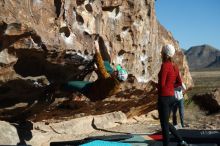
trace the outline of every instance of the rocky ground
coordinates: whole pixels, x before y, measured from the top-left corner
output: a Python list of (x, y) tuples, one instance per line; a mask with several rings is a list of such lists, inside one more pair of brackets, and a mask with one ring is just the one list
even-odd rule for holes
[[(124, 133), (154, 133), (161, 130), (160, 127), (159, 120), (156, 118), (155, 120), (155, 115), (157, 115), (157, 111), (154, 111), (150, 113), (149, 112), (148, 116), (143, 116), (134, 118), (130, 121), (131, 123), (122, 124), (112, 128), (106, 129), (106, 131), (101, 130), (97, 130), (93, 132), (86, 135), (81, 135), (82, 137), (87, 136), (95, 136), (106, 135), (110, 135), (114, 134), (118, 132), (123, 134)], [(213, 114), (211, 115), (207, 115), (202, 111), (194, 111), (192, 114), (192, 109), (187, 108), (185, 112), (185, 125), (186, 125), (185, 129), (207, 129), (211, 130), (220, 129), (220, 113)], [(172, 120), (169, 121), (172, 122)]]
[[(144, 115), (136, 116), (128, 119), (124, 113), (120, 112), (116, 112), (102, 115), (92, 116), (87, 116), (83, 118), (79, 118), (60, 122), (56, 123), (54, 119), (52, 120), (45, 120), (38, 122), (33, 123), (28, 121), (20, 123), (11, 123), (16, 129), (14, 133), (5, 135), (10, 138), (10, 135), (17, 135), (18, 133), (18, 138), (12, 138), (15, 139), (12, 144), (20, 143), (21, 144), (27, 144), (44, 146), (49, 145), (50, 142), (63, 141), (70, 141), (83, 139), (88, 137), (99, 136), (126, 134), (130, 133), (135, 134), (145, 134), (154, 133), (160, 131), (160, 126), (157, 111), (155, 110)], [(191, 105), (186, 106), (185, 117), (185, 121), (186, 129), (206, 129), (213, 130), (220, 129), (220, 113), (208, 115), (203, 111), (193, 104), (189, 104)], [(3, 140), (2, 136), (1, 134), (0, 139)], [(1, 125), (0, 129), (2, 129)], [(17, 142), (14, 141), (17, 140)]]
[[(153, 133), (161, 130), (156, 109), (156, 102), (157, 100), (155, 87), (153, 87), (153, 83), (148, 83), (151, 85), (141, 85), (134, 88), (121, 87), (123, 91), (102, 101), (92, 102), (87, 98), (81, 94), (75, 93), (67, 96), (61, 92), (57, 92), (51, 96), (42, 99), (34, 98), (24, 98), (18, 105), (10, 102), (17, 98), (8, 98), (8, 102), (4, 102), (0, 111), (0, 115), (3, 120), (8, 118), (9, 122), (10, 117), (7, 116), (15, 117), (16, 122), (12, 121), (12, 126), (8, 130), (9, 123), (5, 126), (1, 122), (0, 127), (0, 131), (5, 131), (0, 136), (0, 140), (8, 139), (8, 141), (0, 141), (0, 144), (27, 144), (45, 146), (54, 141), (67, 141), (83, 139), (87, 137), (105, 135), (110, 135), (130, 133)], [(186, 128), (193, 129), (220, 129), (220, 112), (210, 113), (210, 111), (200, 109), (198, 105), (191, 99), (186, 100), (185, 107), (185, 120)], [(205, 97), (205, 100), (200, 100), (200, 107), (205, 104), (212, 103), (216, 105), (217, 101), (219, 101), (220, 90), (214, 90), (216, 91), (206, 95), (210, 96), (196, 95), (201, 99)], [(18, 94), (23, 91), (21, 85), (12, 89), (19, 90)], [(16, 117), (17, 113), (23, 113)], [(17, 138), (10, 138), (11, 135), (13, 137), (17, 136)], [(13, 134), (6, 132), (10, 130)], [(12, 143), (6, 143), (11, 140), (12, 140)], [(121, 112), (114, 112), (116, 111), (123, 111)], [(27, 121), (23, 122), (25, 118)]]
[[(157, 132), (161, 130), (160, 127), (159, 120), (154, 117), (158, 113), (155, 111), (152, 112), (147, 115), (149, 116), (143, 116), (130, 119), (130, 123), (122, 124), (112, 128), (102, 129), (96, 130), (90, 133), (78, 135), (73, 139), (82, 139), (88, 137), (110, 135), (125, 134), (129, 133), (136, 134), (148, 134)], [(199, 109), (198, 108), (194, 108), (192, 113), (192, 109), (188, 108), (186, 110), (185, 121), (185, 125), (186, 125), (185, 129), (200, 129), (213, 130), (220, 129), (220, 113), (218, 113), (210, 115), (206, 115), (203, 111), (199, 111)], [(154, 115), (153, 117), (151, 116)]]

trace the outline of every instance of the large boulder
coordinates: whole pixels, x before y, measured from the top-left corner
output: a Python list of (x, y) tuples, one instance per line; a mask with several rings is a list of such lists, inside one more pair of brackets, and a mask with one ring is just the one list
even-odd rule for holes
[(220, 109), (220, 88), (219, 88), (217, 89), (216, 89), (210, 93), (201, 94), (197, 95), (195, 95), (192, 97), (193, 101), (197, 104), (203, 109), (209, 112), (210, 113), (218, 112)]
[(114, 112), (106, 114), (101, 115), (87, 116), (80, 118), (56, 122), (47, 123), (43, 122), (38, 122), (34, 123), (32, 132), (33, 136), (33, 138), (29, 141), (26, 143), (33, 145), (47, 145), (52, 141), (70, 141), (74, 140), (78, 137), (76, 136), (81, 136), (82, 138), (82, 135), (87, 136), (88, 134), (97, 130), (103, 130), (114, 127), (127, 122), (127, 118), (125, 114), (119, 111), (120, 112)]
[[(172, 34), (163, 27), (157, 20), (154, 7), (155, 0), (139, 0), (135, 1), (127, 0), (73, 0), (43, 0), (20, 1), (9, 0), (5, 1), (0, 1), (0, 90), (0, 104), (0, 108), (6, 108), (7, 111), (3, 110), (0, 111), (0, 119), (4, 115), (4, 118), (12, 113), (30, 113), (33, 115), (40, 112), (36, 109), (43, 109), (42, 104), (45, 100), (49, 105), (56, 96), (51, 97), (44, 94), (44, 86), (54, 82), (59, 84), (71, 80), (83, 80), (94, 81), (96, 78), (92, 72), (94, 68), (93, 58), (94, 54), (94, 40), (98, 33), (100, 37), (99, 44), (101, 48), (100, 52), (105, 60), (109, 60), (113, 66), (120, 64), (126, 68), (129, 74), (130, 79), (122, 85), (121, 91), (105, 102), (110, 101), (123, 104), (123, 106), (117, 106), (111, 110), (120, 110), (126, 113), (130, 112), (130, 108), (135, 106), (138, 110), (132, 110), (131, 115), (140, 114), (154, 108), (156, 98), (153, 98), (156, 94), (152, 83), (157, 82), (157, 76), (160, 69), (161, 61), (161, 49), (163, 45), (169, 43), (174, 45), (176, 49), (176, 54), (175, 61), (179, 66), (184, 82), (188, 87), (192, 86), (192, 81), (185, 56), (179, 47), (178, 42), (173, 38)], [(144, 107), (146, 102), (152, 104), (148, 107)], [(70, 97), (68, 96), (59, 94), (58, 97)], [(102, 111), (110, 112), (102, 107)], [(153, 94), (148, 96), (148, 91)], [(43, 76), (43, 80), (38, 78)], [(145, 100), (147, 96), (151, 97)], [(129, 101), (124, 103), (121, 101)], [(135, 101), (135, 105), (131, 103)]]
[[(2, 46), (0, 51), (10, 48), (9, 55), (3, 55), (12, 61), (5, 62), (1, 62), (2, 69), (7, 69), (13, 66), (15, 71), (18, 74), (24, 76), (33, 76), (46, 75), (50, 81), (56, 81), (73, 79), (77, 79), (81, 75), (85, 75), (82, 70), (94, 56), (94, 49), (93, 42), (95, 34), (101, 35), (100, 44), (102, 48), (101, 52), (104, 58), (111, 61), (112, 64), (120, 64), (127, 68), (128, 72), (136, 77), (139, 82), (147, 82), (151, 80), (156, 81), (161, 62), (160, 55), (162, 46), (166, 43), (170, 43), (174, 45), (177, 51), (177, 59), (176, 60), (180, 67), (184, 80), (189, 87), (192, 83), (186, 60), (182, 52), (179, 47), (178, 43), (166, 29), (158, 23), (155, 15), (154, 0), (141, 0), (133, 2), (128, 0), (114, 1), (116, 0), (103, 1), (95, 0), (91, 1), (87, 0), (65, 1), (60, 0), (48, 1), (41, 1), (37, 0), (16, 2), (12, 0), (0, 1), (0, 11), (2, 23), (0, 23), (1, 33), (0, 39)], [(30, 30), (36, 32), (34, 35), (28, 36)], [(14, 58), (9, 56), (14, 54)], [(3, 73), (1, 76), (6, 75)]]
[(13, 126), (7, 122), (1, 121), (0, 122), (0, 145), (17, 145), (20, 141), (17, 131), (17, 129)]

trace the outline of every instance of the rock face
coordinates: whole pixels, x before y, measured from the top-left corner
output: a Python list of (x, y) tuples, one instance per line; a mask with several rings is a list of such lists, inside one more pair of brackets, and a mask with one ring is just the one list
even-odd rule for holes
[[(110, 60), (112, 64), (121, 64), (126, 67), (129, 73), (134, 75), (139, 82), (146, 82), (157, 79), (157, 75), (161, 61), (160, 56), (161, 46), (168, 42), (175, 46), (179, 55), (178, 65), (180, 64), (184, 78), (189, 86), (191, 83), (191, 79), (185, 58), (177, 43), (172, 37), (172, 35), (168, 32), (157, 22), (154, 7), (154, 0), (142, 0), (134, 2), (127, 0), (111, 0), (107, 1), (89, 0), (75, 0), (77, 1), (63, 0), (46, 1), (38, 0), (16, 2), (12, 0), (0, 1), (1, 11), (1, 31), (1, 37), (7, 39), (1, 39), (1, 51), (0, 55), (1, 67), (1, 75), (3, 80), (12, 80), (14, 73), (24, 76), (33, 76), (46, 75), (50, 81), (56, 80), (60, 81), (62, 76), (62, 80), (77, 79), (82, 72), (79, 66), (85, 66), (92, 59), (94, 52), (93, 42), (95, 33), (101, 35), (100, 45), (103, 47), (101, 51), (104, 58)], [(29, 37), (22, 37), (22, 34), (29, 31), (30, 29), (36, 31), (36, 35)], [(14, 36), (21, 36), (20, 40), (12, 38)]]
[(0, 145), (16, 145), (20, 142), (18, 134), (16, 128), (8, 123), (3, 121), (0, 121), (0, 132), (1, 130), (0, 137)]
[(70, 120), (61, 121), (58, 123), (49, 123), (45, 124), (44, 122), (38, 122), (34, 123), (32, 132), (33, 136), (33, 138), (29, 141), (26, 143), (33, 145), (47, 145), (52, 141), (71, 141), (76, 138), (80, 135), (87, 135), (92, 132), (97, 131), (95, 130), (99, 131), (117, 126), (123, 123), (127, 123), (128, 122), (127, 118), (125, 114), (119, 111), (120, 112), (115, 112), (102, 115), (92, 116), (87, 116), (82, 118), (78, 118)]
[(78, 136), (83, 136), (83, 138), (89, 134), (90, 133), (96, 131), (100, 131), (106, 129), (112, 128), (124, 123), (128, 123), (129, 122), (125, 114), (120, 111), (118, 112), (114, 112), (106, 114), (93, 116), (87, 116), (82, 118), (78, 118), (69, 120), (61, 121), (57, 123), (50, 123), (40, 122), (32, 123), (29, 121), (24, 121), (20, 123), (15, 124), (15, 126), (12, 125), (7, 122), (1, 121), (0, 122), (0, 145), (30, 145), (39, 146), (50, 145), (50, 142), (55, 141), (68, 141), (77, 139)]
[(186, 56), (189, 63), (189, 67), (192, 69), (196, 69), (211, 68), (220, 68), (220, 51), (213, 47), (209, 45), (202, 45), (200, 46), (196, 46), (192, 47), (188, 50), (185, 53)]
[[(164, 44), (169, 43), (174, 45), (177, 53), (175, 60), (179, 67), (182, 74), (184, 83), (189, 87), (193, 85), (185, 57), (178, 44), (171, 35), (156, 19), (154, 5), (155, 0), (139, 0), (135, 1), (127, 0), (53, 0), (38, 0), (20, 1), (9, 0), (5, 1), (0, 1), (0, 92), (0, 103), (4, 103), (0, 107), (7, 110), (0, 110), (0, 115), (2, 115), (7, 119), (12, 112), (16, 115), (30, 113), (34, 113), (47, 106), (53, 101), (52, 97), (44, 94), (44, 87), (51, 83), (62, 83), (69, 80), (88, 80), (92, 81), (96, 77), (91, 73), (94, 69), (93, 61), (94, 49), (94, 41), (98, 33), (100, 37), (99, 44), (101, 49), (100, 51), (104, 59), (110, 61), (112, 65), (120, 64), (126, 68), (129, 74), (129, 80), (123, 84), (122, 91), (115, 95), (115, 99), (110, 99), (105, 102), (113, 100), (118, 103), (123, 100), (118, 98), (122, 97), (130, 103), (110, 109), (116, 109), (128, 113), (131, 106), (140, 106), (142, 107), (132, 110), (139, 115), (144, 111), (149, 111), (148, 107), (141, 106), (145, 103), (140, 101), (149, 102), (151, 109), (155, 108), (156, 98), (152, 98), (156, 93), (150, 96), (154, 101), (151, 102), (144, 99), (147, 95), (146, 90), (151, 90), (153, 81), (157, 81), (157, 75), (160, 69), (161, 61), (161, 49)], [(116, 106), (113, 102), (110, 106)], [(95, 111), (96, 113), (105, 109)], [(66, 95), (57, 97), (67, 97)], [(135, 100), (135, 104), (130, 104)], [(131, 112), (130, 115), (135, 115)]]

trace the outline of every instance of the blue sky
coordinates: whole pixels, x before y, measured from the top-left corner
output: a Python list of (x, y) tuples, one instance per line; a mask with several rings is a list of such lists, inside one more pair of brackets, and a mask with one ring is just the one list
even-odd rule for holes
[(175, 39), (178, 40), (181, 48), (188, 49), (192, 46), (200, 45), (204, 44), (208, 44), (216, 48), (220, 49), (220, 0), (156, 0), (155, 5), (157, 18), (162, 25), (168, 30), (171, 31)]

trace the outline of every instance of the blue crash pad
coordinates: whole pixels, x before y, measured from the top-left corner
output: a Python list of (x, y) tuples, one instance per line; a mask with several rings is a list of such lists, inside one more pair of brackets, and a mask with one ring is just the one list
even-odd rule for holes
[(133, 146), (130, 144), (123, 143), (117, 142), (111, 142), (99, 140), (96, 140), (85, 144), (79, 145), (82, 146)]

